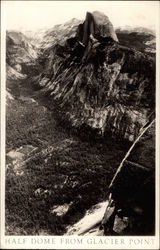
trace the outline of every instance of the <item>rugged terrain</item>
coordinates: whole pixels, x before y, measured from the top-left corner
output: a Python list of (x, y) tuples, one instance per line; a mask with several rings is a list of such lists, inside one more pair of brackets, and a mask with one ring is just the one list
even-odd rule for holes
[[(91, 13), (87, 13), (84, 22), (74, 19), (62, 25), (57, 25), (53, 29), (43, 32), (43, 38), (39, 42), (37, 48), (35, 39), (17, 32), (7, 32), (7, 39), (7, 131), (6, 150), (7, 158), (6, 181), (6, 234), (25, 234), (64, 234), (69, 226), (77, 222), (91, 206), (108, 199), (109, 185), (117, 169), (129, 148), (141, 134), (144, 128), (154, 120), (155, 93), (155, 60), (154, 41), (154, 35), (140, 30), (132, 32), (118, 30), (117, 35), (108, 17), (98, 11)], [(148, 168), (154, 169), (154, 145), (153, 140), (149, 143), (142, 145), (138, 152), (147, 152), (146, 161), (150, 163)], [(136, 150), (129, 161), (145, 167), (144, 157), (137, 158), (138, 154)], [(136, 230), (132, 226), (128, 232), (134, 234)], [(154, 138), (154, 129), (149, 133), (149, 137)], [(154, 206), (153, 202), (149, 211), (152, 216)], [(152, 229), (146, 227), (149, 234), (153, 233), (153, 224)], [(154, 178), (149, 183), (154, 186)], [(130, 207), (133, 203), (127, 203)], [(116, 231), (122, 234), (122, 230)], [(114, 189), (117, 190), (117, 183)], [(112, 230), (108, 232), (112, 235)]]
[(47, 48), (43, 54), (44, 58), (42, 60), (44, 67), (43, 73), (35, 79), (35, 83), (42, 87), (44, 92), (52, 97), (62, 109), (64, 114), (63, 118), (70, 122), (74, 128), (89, 127), (101, 135), (111, 133), (131, 141), (134, 141), (139, 132), (139, 130), (147, 121), (148, 117), (154, 108), (155, 92), (155, 57), (149, 54), (141, 52), (132, 48), (129, 48), (119, 43), (112, 25), (107, 17), (94, 11), (93, 15), (87, 13), (85, 22), (79, 25), (75, 36), (66, 40), (64, 45), (57, 44), (53, 47)]

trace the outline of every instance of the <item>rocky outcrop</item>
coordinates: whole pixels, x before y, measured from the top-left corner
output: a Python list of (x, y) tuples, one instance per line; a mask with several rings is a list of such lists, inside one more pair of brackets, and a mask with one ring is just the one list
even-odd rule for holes
[(104, 235), (154, 235), (155, 231), (155, 121), (154, 119), (142, 129), (141, 133), (129, 150), (120, 165), (110, 185), (109, 192), (109, 201), (102, 223), (104, 230)]
[(97, 204), (93, 206), (88, 210), (86, 212), (83, 218), (79, 221), (73, 225), (68, 227), (67, 230), (66, 235), (91, 235), (100, 236), (104, 235), (102, 230), (99, 229), (99, 224), (102, 220), (105, 212), (106, 206), (108, 205), (108, 201), (106, 201)]
[(45, 60), (41, 62), (44, 67), (44, 71), (40, 76), (36, 78), (36, 84), (43, 87), (43, 91), (49, 95), (63, 112), (63, 118), (70, 122), (72, 126), (78, 128), (85, 127), (89, 127), (102, 135), (107, 135), (111, 133), (131, 141), (134, 141), (139, 132), (140, 128), (147, 122), (148, 116), (154, 109), (155, 91), (155, 59), (154, 57), (118, 44), (116, 35), (108, 18), (99, 12), (94, 12), (93, 14), (87, 13), (84, 23), (80, 24), (75, 37), (66, 40), (65, 46), (58, 44), (47, 49)]
[(7, 75), (6, 73), (7, 79), (8, 80), (12, 80), (10, 79), (14, 80), (13, 79), (15, 80), (20, 79), (25, 79), (26, 75), (21, 73), (17, 70), (13, 68), (7, 64), (6, 65), (6, 69)]

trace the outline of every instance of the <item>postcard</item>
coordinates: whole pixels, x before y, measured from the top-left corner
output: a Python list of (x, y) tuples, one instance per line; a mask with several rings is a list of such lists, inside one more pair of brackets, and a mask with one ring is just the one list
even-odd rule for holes
[(159, 49), (160, 39), (160, 9), (159, 1), (1, 1), (1, 10), (1, 126), (1, 249), (159, 249), (159, 145), (160, 135), (159, 131), (160, 117), (159, 97), (160, 93)]

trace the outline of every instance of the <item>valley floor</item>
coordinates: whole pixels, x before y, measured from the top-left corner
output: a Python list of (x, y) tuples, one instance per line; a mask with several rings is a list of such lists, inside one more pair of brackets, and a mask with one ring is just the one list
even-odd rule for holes
[(7, 100), (6, 125), (6, 218), (6, 235), (63, 235), (68, 226), (78, 221), (91, 206), (106, 199), (108, 186), (118, 166), (125, 154), (126, 148), (111, 139), (99, 140), (87, 140), (75, 135), (68, 129), (60, 121), (57, 115), (57, 111), (47, 98), (41, 98), (37, 91), (32, 86), (29, 79), (15, 82), (9, 82), (8, 87), (12, 96)]

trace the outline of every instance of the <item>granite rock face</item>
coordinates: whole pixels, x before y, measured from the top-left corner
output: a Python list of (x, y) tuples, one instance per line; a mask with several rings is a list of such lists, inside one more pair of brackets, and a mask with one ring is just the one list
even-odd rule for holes
[(94, 37), (96, 39), (101, 41), (109, 39), (113, 40), (117, 42), (118, 42), (118, 39), (112, 25), (107, 16), (100, 12), (96, 11), (95, 11), (92, 13), (87, 12), (85, 20), (83, 24), (81, 24), (78, 26), (77, 35), (78, 40), (85, 46), (87, 46), (89, 42), (90, 36)]
[(140, 128), (148, 121), (148, 117), (154, 109), (155, 91), (155, 58), (145, 53), (118, 44), (118, 40), (111, 24), (105, 15), (95, 11), (93, 14), (87, 13), (85, 21), (78, 26), (77, 33), (74, 37), (67, 39), (64, 46), (57, 44), (49, 48), (45, 52), (45, 60), (43, 56), (42, 62), (44, 69), (42, 74), (36, 78), (36, 82), (52, 98), (63, 111), (64, 117), (73, 126), (78, 128), (83, 127), (89, 127), (102, 135), (111, 133), (131, 141), (134, 141), (139, 132)]

